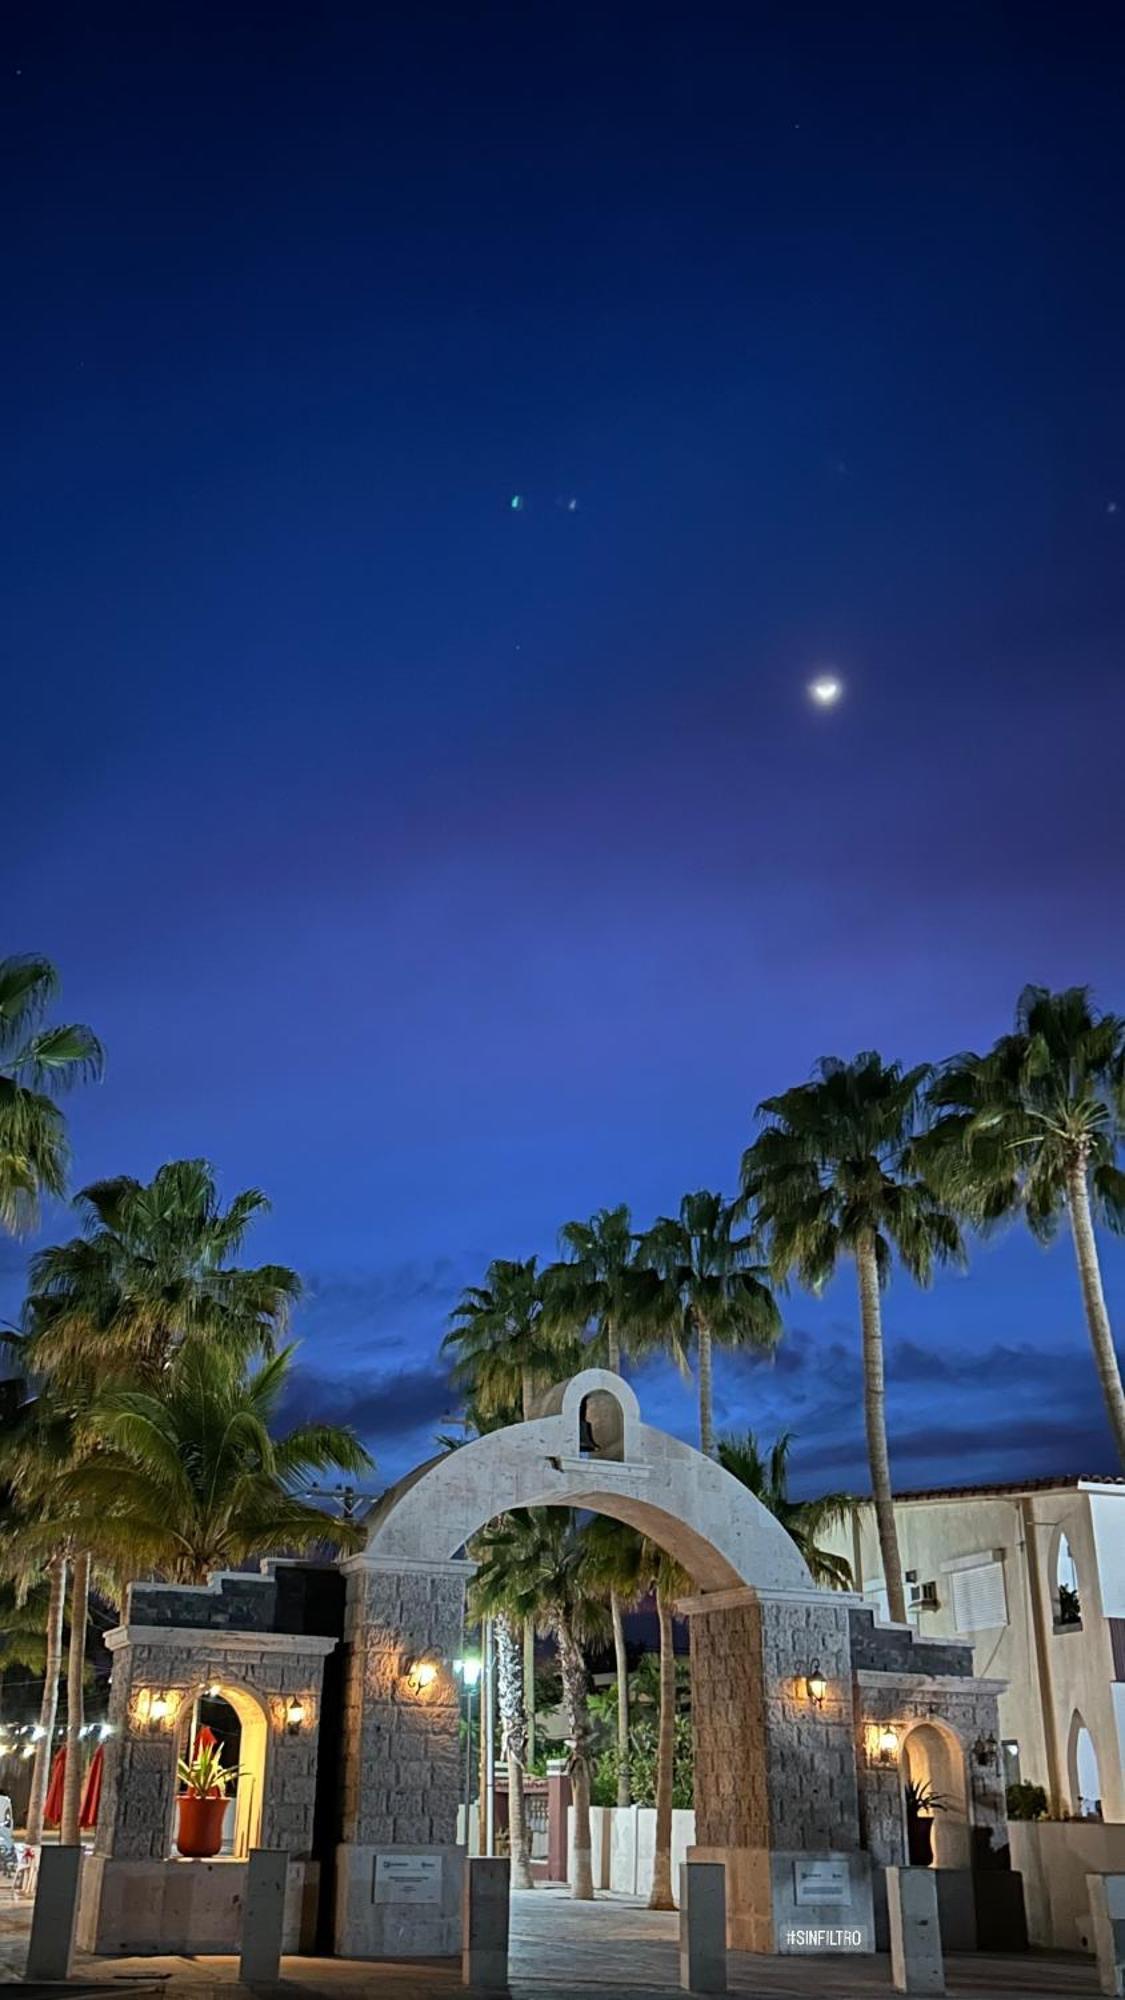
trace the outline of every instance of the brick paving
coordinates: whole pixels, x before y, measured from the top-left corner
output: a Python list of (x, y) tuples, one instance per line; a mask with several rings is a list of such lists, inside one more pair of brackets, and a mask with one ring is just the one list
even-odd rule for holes
[[(663, 2000), (678, 1987), (676, 1916), (650, 1912), (633, 1899), (603, 1895), (593, 1904), (574, 1904), (564, 1890), (542, 1889), (512, 1899), (511, 1990), (515, 2000), (574, 2000), (597, 1994), (604, 2000)], [(449, 2000), (462, 1991), (458, 1965), (449, 1961), (371, 1962), (293, 1957), (283, 1960), (281, 1993), (290, 2000)], [(893, 1993), (888, 1958), (762, 1957), (732, 1953), (729, 1966), (730, 1992), (747, 2000), (884, 2000)], [(1093, 1961), (1077, 1955), (1033, 1952), (1016, 1956), (952, 1955), (946, 1961), (948, 1994), (972, 2000), (1073, 2000), (1098, 1993)], [(172, 1990), (178, 2000), (248, 2000), (254, 1989), (240, 1987), (234, 1958), (93, 1959), (79, 1953), (67, 1995), (90, 1993), (105, 2000), (107, 1986), (140, 2000)], [(26, 1950), (28, 1908), (7, 1898), (0, 1902), (0, 1984), (21, 1981)]]

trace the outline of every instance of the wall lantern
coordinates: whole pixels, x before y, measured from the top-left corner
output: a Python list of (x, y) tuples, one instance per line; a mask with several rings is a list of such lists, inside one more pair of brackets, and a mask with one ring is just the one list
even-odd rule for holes
[(868, 1762), (872, 1765), (890, 1766), (896, 1763), (899, 1750), (899, 1734), (896, 1728), (888, 1724), (868, 1724), (865, 1728), (865, 1745)]
[(168, 1691), (143, 1688), (138, 1695), (135, 1714), (142, 1724), (160, 1724), (175, 1717), (177, 1704), (174, 1695)]
[(438, 1662), (433, 1657), (423, 1656), (408, 1662), (405, 1670), (408, 1683), (414, 1693), (423, 1693), (433, 1686), (438, 1678), (439, 1670)]
[(998, 1748), (996, 1736), (991, 1731), (987, 1737), (979, 1736), (974, 1743), (972, 1751), (974, 1762), (979, 1768), (992, 1768), (996, 1765)]
[(287, 1702), (285, 1708), (285, 1723), (290, 1734), (294, 1735), (298, 1733), (305, 1719), (306, 1711), (304, 1702), (297, 1696), (291, 1696)]
[(806, 1679), (806, 1689), (809, 1700), (818, 1707), (823, 1704), (827, 1690), (827, 1682), (819, 1662), (815, 1661), (809, 1670)]

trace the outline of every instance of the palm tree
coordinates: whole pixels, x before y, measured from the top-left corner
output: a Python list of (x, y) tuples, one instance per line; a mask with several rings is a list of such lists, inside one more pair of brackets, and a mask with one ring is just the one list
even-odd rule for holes
[(291, 1372), (291, 1346), (256, 1364), (193, 1339), (172, 1358), (159, 1391), (112, 1383), (93, 1400), (84, 1427), (99, 1446), (60, 1475), (50, 1496), (57, 1513), (29, 1532), (29, 1544), (49, 1546), (69, 1520), (81, 1515), (90, 1547), (123, 1582), (140, 1572), (168, 1582), (202, 1584), (213, 1569), (229, 1569), (280, 1550), (303, 1553), (323, 1547), (357, 1549), (365, 1538), (360, 1524), (328, 1516), (307, 1497), (315, 1477), (337, 1470), (358, 1474), (372, 1464), (369, 1455), (348, 1428), (307, 1421), (280, 1437), (272, 1435)]
[(782, 1282), (794, 1271), (802, 1283), (818, 1291), (834, 1274), (843, 1255), (853, 1258), (857, 1271), (863, 1352), (865, 1423), (874, 1504), (891, 1619), (906, 1623), (906, 1609), (892, 1495), (886, 1427), (884, 1364), (880, 1293), (889, 1277), (894, 1255), (917, 1283), (929, 1283), (936, 1263), (963, 1257), (960, 1231), (954, 1216), (917, 1169), (913, 1146), (921, 1115), (922, 1094), (933, 1073), (926, 1065), (906, 1070), (867, 1051), (849, 1062), (826, 1057), (817, 1064), (813, 1080), (762, 1102), (758, 1115), (768, 1121), (742, 1159), (742, 1202), (754, 1206), (767, 1238), (773, 1275)]
[(1038, 1241), (1051, 1241), (1065, 1213), (1073, 1240), (1086, 1319), (1098, 1376), (1119, 1458), (1125, 1466), (1125, 1399), (1103, 1287), (1095, 1229), (1096, 1221), (1118, 1234), (1125, 1230), (1125, 1175), (1116, 1163), (1125, 1135), (1125, 1017), (1097, 1011), (1088, 987), (1055, 991), (1028, 985), (1017, 1002), (1014, 1032), (1000, 1038), (987, 1054), (963, 1053), (941, 1067), (929, 1093), (936, 1120), (919, 1153), (938, 1188), (970, 1223), (983, 1231), (1021, 1210)]
[(768, 1282), (767, 1268), (757, 1261), (753, 1235), (735, 1233), (734, 1210), (718, 1193), (702, 1190), (684, 1196), (677, 1217), (660, 1217), (641, 1240), (639, 1256), (665, 1279), (675, 1300), (677, 1344), (688, 1350), (693, 1342), (698, 1350), (700, 1450), (713, 1456), (713, 1345), (772, 1348), (781, 1334), (781, 1317)]
[(560, 1247), (568, 1254), (565, 1260), (548, 1266), (542, 1275), (546, 1324), (578, 1342), (589, 1336), (588, 1360), (619, 1374), (623, 1356), (636, 1345), (646, 1345), (645, 1329), (662, 1293), (657, 1275), (637, 1259), (637, 1238), (632, 1229), (629, 1209), (625, 1204), (597, 1211), (588, 1222), (570, 1221), (560, 1229)]
[(443, 1351), (452, 1351), (456, 1357), (453, 1373), (454, 1384), (469, 1391), (475, 1404), (484, 1412), (518, 1410), (526, 1421), (533, 1415), (536, 1395), (568, 1372), (575, 1362), (578, 1342), (548, 1325), (544, 1317), (542, 1287), (535, 1257), (524, 1260), (494, 1260), (488, 1267), (483, 1285), (468, 1287), (451, 1315), (452, 1326), (443, 1343)]
[(591, 1722), (588, 1704), (584, 1643), (604, 1631), (604, 1613), (589, 1584), (586, 1543), (569, 1509), (534, 1509), (509, 1513), (483, 1531), (476, 1545), (481, 1561), (472, 1588), (472, 1604), (477, 1617), (504, 1615), (516, 1621), (534, 1618), (539, 1629), (553, 1634), (558, 1651), (565, 1706), (572, 1747), (570, 1761), (574, 1815), (574, 1870), (571, 1895), (578, 1900), (591, 1900), (594, 1894), (591, 1862), (590, 1781)]
[(54, 1097), (75, 1082), (101, 1076), (104, 1051), (90, 1028), (77, 1024), (42, 1026), (44, 1014), (59, 990), (56, 971), (49, 961), (39, 955), (0, 959), (0, 1224), (13, 1234), (35, 1226), (40, 1195), (61, 1197), (65, 1191), (68, 1156), (64, 1119)]
[(635, 1607), (653, 1589), (652, 1545), (636, 1530), (606, 1515), (593, 1516), (585, 1528), (589, 1587), (604, 1594), (610, 1607), (614, 1646), (616, 1691), (616, 1789), (618, 1806), (627, 1807), (632, 1801), (630, 1762), (630, 1699), (628, 1661), (624, 1627), (624, 1611)]
[(667, 1911), (676, 1908), (672, 1877), (672, 1844), (676, 1714), (676, 1667), (674, 1643), (673, 1605), (690, 1587), (692, 1581), (667, 1553), (649, 1544), (659, 1624), (660, 1644), (660, 1691), (656, 1777), (656, 1809), (653, 1880), (648, 1907)]
[(760, 1448), (752, 1431), (741, 1437), (724, 1437), (718, 1442), (718, 1463), (744, 1486), (775, 1516), (795, 1543), (817, 1585), (847, 1590), (854, 1588), (850, 1563), (844, 1558), (819, 1546), (819, 1538), (850, 1520), (855, 1501), (847, 1493), (833, 1493), (802, 1502), (791, 1497), (788, 1488), (788, 1460), (792, 1437), (790, 1432), (780, 1434), (768, 1452)]
[(213, 1172), (204, 1160), (185, 1160), (165, 1164), (148, 1184), (124, 1177), (89, 1185), (75, 1198), (87, 1224), (84, 1236), (40, 1251), (32, 1258), (25, 1324), (32, 1338), (33, 1366), (60, 1381), (95, 1368), (103, 1381), (110, 1370), (131, 1381), (158, 1382), (179, 1345), (190, 1337), (217, 1342), (240, 1353), (269, 1352), (302, 1288), (294, 1271), (271, 1264), (248, 1270), (231, 1265), (253, 1220), (268, 1209), (268, 1199), (257, 1189), (237, 1194), (224, 1212), (219, 1202)]

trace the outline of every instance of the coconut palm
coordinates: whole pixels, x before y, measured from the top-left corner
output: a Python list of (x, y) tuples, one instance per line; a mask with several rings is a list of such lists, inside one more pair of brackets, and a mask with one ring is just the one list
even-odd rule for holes
[(752, 1234), (736, 1234), (733, 1208), (718, 1193), (702, 1190), (684, 1196), (677, 1217), (660, 1217), (640, 1241), (638, 1256), (665, 1278), (675, 1302), (676, 1345), (688, 1351), (694, 1344), (698, 1355), (699, 1432), (701, 1452), (713, 1456), (713, 1346), (771, 1348), (780, 1336), (781, 1318)]
[(569, 1509), (533, 1509), (509, 1513), (483, 1531), (474, 1544), (480, 1565), (472, 1585), (471, 1604), (477, 1617), (505, 1616), (518, 1622), (533, 1617), (539, 1629), (553, 1635), (557, 1647), (571, 1747), (570, 1765), (574, 1811), (574, 1861), (572, 1896), (587, 1901), (594, 1895), (591, 1860), (590, 1779), (591, 1728), (584, 1645), (604, 1632), (604, 1609), (590, 1587), (586, 1543)]
[(788, 1461), (792, 1438), (789, 1432), (782, 1433), (767, 1451), (760, 1447), (752, 1431), (741, 1437), (721, 1437), (717, 1452), (719, 1464), (743, 1485), (774, 1515), (795, 1543), (808, 1568), (815, 1584), (849, 1590), (854, 1586), (849, 1561), (820, 1546), (818, 1539), (850, 1520), (855, 1501), (848, 1494), (834, 1493), (803, 1501), (794, 1499), (788, 1491)]
[(533, 1415), (536, 1395), (572, 1370), (577, 1358), (578, 1341), (544, 1319), (542, 1287), (535, 1257), (524, 1260), (494, 1260), (488, 1267), (483, 1285), (468, 1287), (451, 1315), (452, 1326), (443, 1343), (443, 1350), (455, 1354), (453, 1377), (455, 1385), (470, 1392), (475, 1405), (483, 1411), (518, 1411), (526, 1421)]
[(256, 1364), (193, 1339), (169, 1362), (159, 1391), (112, 1382), (94, 1398), (82, 1424), (99, 1446), (58, 1476), (50, 1496), (54, 1513), (28, 1532), (29, 1546), (49, 1546), (78, 1514), (90, 1548), (123, 1583), (138, 1573), (168, 1582), (203, 1583), (212, 1569), (231, 1569), (270, 1553), (362, 1546), (362, 1525), (327, 1515), (307, 1497), (315, 1478), (336, 1470), (359, 1474), (372, 1461), (351, 1430), (309, 1421), (278, 1437), (273, 1433), (289, 1380), (293, 1351), (291, 1346)]
[[(31, 1591), (46, 1571), (47, 1587), (44, 1614), (44, 1677), (27, 1816), (27, 1838), (36, 1845), (40, 1840), (53, 1751), (62, 1671), (67, 1584), (80, 1524), (73, 1508), (59, 1501), (58, 1481), (74, 1465), (79, 1452), (74, 1396), (62, 1405), (47, 1388), (31, 1396), (20, 1378), (13, 1376), (5, 1386), (12, 1390), (0, 1439), (0, 1477), (5, 1481), (7, 1502), (0, 1541), (0, 1561), (21, 1596)], [(84, 1703), (83, 1681), (85, 1622), (79, 1629), (79, 1672), (67, 1667), (67, 1768), (78, 1766)], [(72, 1616), (88, 1605), (88, 1575), (80, 1572), (74, 1580)], [(21, 1368), (26, 1368), (28, 1344), (19, 1334), (8, 1333), (4, 1341)], [(41, 1528), (44, 1517), (55, 1517), (55, 1529), (44, 1545)], [(64, 1794), (64, 1824), (75, 1817), (77, 1805)], [(72, 1624), (71, 1654), (76, 1645)]]
[(1119, 1458), (1125, 1466), (1125, 1396), (1103, 1289), (1095, 1226), (1098, 1221), (1116, 1234), (1125, 1231), (1125, 1174), (1117, 1164), (1125, 1134), (1125, 1017), (1099, 1012), (1085, 986), (1055, 992), (1029, 985), (1018, 998), (1014, 1029), (983, 1056), (967, 1051), (942, 1066), (929, 1090), (936, 1121), (919, 1154), (940, 1190), (969, 1222), (982, 1231), (1021, 1211), (1037, 1240), (1051, 1242), (1065, 1213), (1069, 1223), (1095, 1365)]
[(91, 1029), (79, 1024), (44, 1026), (44, 1015), (58, 992), (58, 976), (48, 959), (31, 955), (0, 960), (0, 1225), (14, 1234), (35, 1226), (41, 1195), (60, 1197), (65, 1191), (68, 1155), (64, 1118), (54, 1098), (74, 1083), (101, 1075), (104, 1053)]
[(652, 1545), (636, 1530), (606, 1515), (593, 1516), (585, 1530), (590, 1589), (604, 1593), (611, 1613), (615, 1661), (616, 1790), (618, 1806), (627, 1807), (632, 1801), (630, 1766), (630, 1696), (628, 1662), (624, 1625), (624, 1611), (632, 1609), (653, 1589)]
[(926, 1065), (907, 1070), (868, 1051), (850, 1061), (822, 1058), (811, 1081), (765, 1100), (758, 1109), (766, 1124), (742, 1158), (742, 1201), (753, 1206), (766, 1235), (772, 1271), (781, 1282), (795, 1272), (801, 1282), (818, 1291), (835, 1273), (843, 1256), (854, 1260), (858, 1281), (863, 1357), (865, 1422), (874, 1505), (891, 1619), (906, 1622), (906, 1609), (892, 1495), (886, 1425), (881, 1290), (888, 1280), (895, 1256), (917, 1283), (929, 1283), (936, 1263), (962, 1258), (961, 1234), (954, 1214), (917, 1170), (913, 1147), (921, 1116), (922, 1095), (933, 1074)]
[(190, 1338), (217, 1342), (238, 1353), (270, 1352), (301, 1286), (294, 1271), (278, 1265), (242, 1269), (232, 1263), (253, 1220), (268, 1210), (268, 1200), (258, 1189), (241, 1192), (223, 1210), (210, 1166), (200, 1159), (165, 1164), (148, 1184), (124, 1177), (87, 1186), (75, 1199), (87, 1225), (85, 1235), (38, 1252), (30, 1262), (30, 1294), (23, 1319), (32, 1340), (32, 1364), (59, 1382), (95, 1368), (102, 1379), (111, 1371), (130, 1381), (158, 1382), (180, 1343)]

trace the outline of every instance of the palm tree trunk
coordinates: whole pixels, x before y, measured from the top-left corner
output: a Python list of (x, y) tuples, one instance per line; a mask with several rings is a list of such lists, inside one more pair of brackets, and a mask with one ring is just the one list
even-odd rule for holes
[(89, 1596), (90, 1557), (87, 1551), (75, 1555), (72, 1575), (70, 1633), (67, 1675), (67, 1736), (65, 1774), (60, 1834), (60, 1845), (77, 1845), (80, 1839), (79, 1814), (83, 1771), (80, 1735), (84, 1722), (84, 1687), (83, 1683)]
[(621, 1352), (619, 1339), (615, 1330), (610, 1325), (606, 1330), (606, 1363), (608, 1370), (619, 1375), (621, 1371)]
[(1067, 1178), (1068, 1204), (1087, 1324), (1094, 1353), (1095, 1364), (1120, 1462), (1125, 1469), (1125, 1396), (1103, 1289), (1098, 1252), (1091, 1215), (1086, 1163), (1083, 1159), (1072, 1167)]
[(628, 1807), (631, 1803), (630, 1745), (630, 1706), (628, 1676), (628, 1659), (625, 1638), (621, 1601), (616, 1591), (611, 1591), (610, 1598), (616, 1673), (617, 1701), (617, 1806)]
[(39, 1721), (40, 1735), (37, 1741), (26, 1827), (28, 1845), (38, 1845), (42, 1842), (44, 1808), (53, 1753), (61, 1671), (67, 1573), (66, 1555), (57, 1555), (49, 1566), (49, 1597), (46, 1628), (46, 1662)]
[(713, 1353), (711, 1331), (703, 1323), (697, 1324), (699, 1382), (699, 1417), (700, 1451), (704, 1456), (711, 1457), (714, 1452), (713, 1425)]
[(676, 1908), (673, 1891), (671, 1859), (676, 1703), (674, 1633), (671, 1609), (663, 1595), (658, 1593), (657, 1602), (660, 1639), (660, 1694), (656, 1780), (656, 1810), (653, 1877), (649, 1905), (651, 1909), (670, 1910)]
[(587, 1699), (586, 1668), (582, 1652), (566, 1619), (559, 1617), (555, 1623), (565, 1707), (573, 1745), (570, 1768), (574, 1831), (571, 1894), (574, 1900), (594, 1900), (591, 1850), (590, 1793), (590, 1744), (591, 1730)]
[(907, 1623), (905, 1597), (892, 1494), (886, 1426), (884, 1358), (879, 1280), (874, 1239), (868, 1234), (857, 1245), (856, 1254), (862, 1334), (865, 1424), (876, 1521), (891, 1621)]
[(526, 1730), (527, 1752), (527, 1763), (530, 1768), (534, 1760), (536, 1745), (536, 1669), (535, 1646), (536, 1632), (534, 1620), (530, 1617), (524, 1620), (523, 1633), (523, 1695)]
[(521, 1412), (523, 1421), (530, 1421), (534, 1403), (534, 1380), (531, 1369), (521, 1368)]
[(507, 1616), (498, 1616), (495, 1624), (498, 1694), (501, 1729), (502, 1751), (507, 1763), (508, 1791), (509, 1845), (512, 1888), (529, 1889), (534, 1886), (531, 1871), (524, 1782), (527, 1747), (522, 1682), (520, 1641)]

